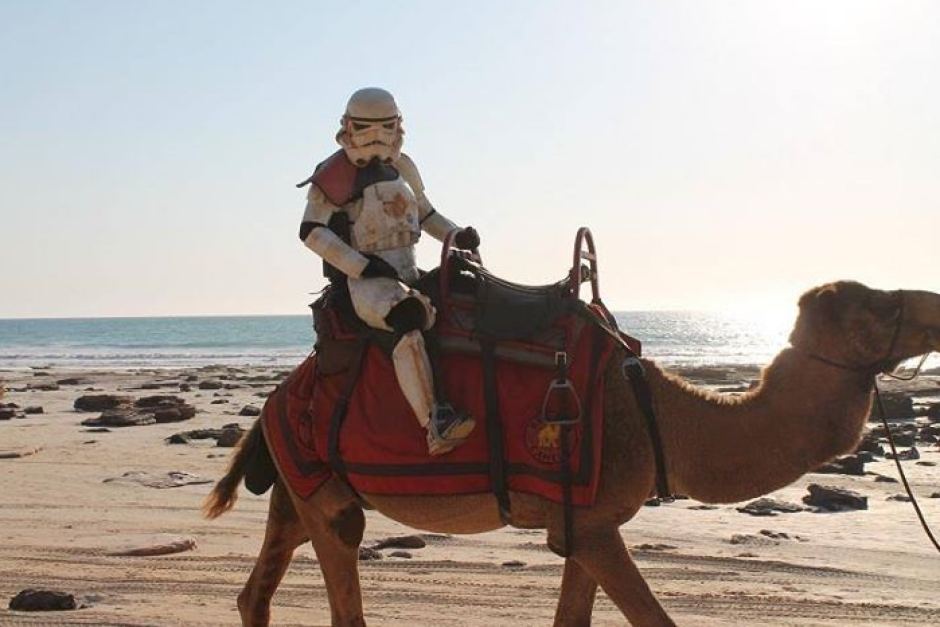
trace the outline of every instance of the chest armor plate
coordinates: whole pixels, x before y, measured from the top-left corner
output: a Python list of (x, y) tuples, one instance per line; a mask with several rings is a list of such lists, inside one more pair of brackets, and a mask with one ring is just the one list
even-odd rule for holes
[(353, 222), (351, 237), (353, 247), (362, 252), (372, 252), (412, 246), (417, 242), (420, 236), (420, 227), (417, 201), (414, 192), (405, 180), (400, 176), (394, 180), (377, 182), (363, 189), (362, 198), (357, 202), (359, 211), (352, 211), (350, 216)]

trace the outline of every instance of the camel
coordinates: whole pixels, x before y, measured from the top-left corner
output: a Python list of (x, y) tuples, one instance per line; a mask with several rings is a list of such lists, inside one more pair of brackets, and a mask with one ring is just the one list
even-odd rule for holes
[[(895, 368), (902, 360), (940, 349), (940, 294), (922, 291), (881, 291), (843, 280), (812, 289), (799, 299), (799, 313), (787, 347), (764, 369), (758, 386), (741, 395), (723, 395), (700, 389), (644, 359), (662, 439), (668, 477), (674, 491), (705, 503), (731, 503), (753, 498), (784, 487), (811, 470), (857, 446), (872, 405), (874, 375)], [(414, 529), (470, 535), (503, 527), (494, 497), (490, 494), (416, 497), (357, 495), (335, 477), (305, 501), (298, 498), (279, 479), (274, 487), (262, 550), (237, 603), (244, 626), (268, 626), (272, 597), (298, 546), (310, 539), (324, 577), (333, 626), (365, 626), (357, 566), (358, 548), (366, 525), (361, 502)], [(600, 484), (594, 507), (576, 508), (573, 519), (574, 547), (564, 564), (561, 589), (554, 620), (555, 627), (589, 626), (598, 585), (633, 625), (675, 625), (632, 560), (618, 529), (635, 515), (652, 493), (655, 480), (654, 454), (642, 415), (615, 358), (605, 374), (604, 438)], [(512, 492), (512, 527), (547, 530), (548, 546), (558, 546), (564, 532), (562, 506), (531, 495)], [(206, 502), (205, 514), (212, 519), (231, 508), (253, 447), (263, 444), (257, 422)]]

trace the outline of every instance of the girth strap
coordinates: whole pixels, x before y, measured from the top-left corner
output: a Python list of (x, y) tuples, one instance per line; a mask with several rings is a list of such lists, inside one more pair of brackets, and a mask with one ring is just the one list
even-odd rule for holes
[(656, 469), (656, 487), (659, 498), (665, 501), (672, 501), (674, 498), (669, 489), (665, 460), (665, 455), (652, 401), (652, 397), (644, 368), (636, 355), (631, 353), (622, 363), (622, 370), (624, 375), (631, 383), (636, 401), (645, 417), (653, 449)]
[(356, 355), (347, 372), (347, 379), (341, 397), (336, 401), (330, 421), (328, 440), (328, 458), (331, 469), (342, 479), (348, 483), (345, 463), (339, 453), (339, 439), (341, 428), (347, 413), (350, 399), (357, 383), (369, 342), (365, 338), (360, 340)]
[(483, 388), (486, 411), (486, 425), (489, 454), (491, 490), (496, 498), (501, 519), (505, 523), (509, 522), (511, 514), (511, 506), (508, 489), (503, 441), (503, 432), (499, 406), (496, 377), (495, 344), (491, 339), (481, 339), (483, 375)]

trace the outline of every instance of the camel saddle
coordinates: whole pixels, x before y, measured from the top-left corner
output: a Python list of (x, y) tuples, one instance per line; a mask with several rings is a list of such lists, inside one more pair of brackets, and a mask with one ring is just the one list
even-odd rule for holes
[(390, 356), (395, 335), (368, 327), (355, 316), (344, 284), (332, 283), (312, 306), (317, 348), (268, 399), (261, 416), (266, 441), (279, 470), (293, 491), (305, 499), (333, 474), (342, 477), (358, 492), (370, 494), (411, 495), (493, 493), (505, 518), (510, 517), (509, 491), (532, 493), (565, 505), (592, 505), (599, 481), (604, 388), (603, 379), (609, 360), (619, 346), (638, 355), (640, 343), (618, 331), (609, 312), (596, 295), (596, 266), (586, 274), (595, 284), (595, 299), (589, 304), (577, 298), (577, 287), (586, 276), (579, 263), (566, 280), (543, 286), (523, 286), (496, 277), (469, 255), (450, 252), (441, 267), (423, 275), (414, 287), (431, 298), (439, 314), (434, 329), (425, 333), (439, 397), (477, 418), (477, 427), (464, 444), (441, 456), (428, 456), (423, 432), (398, 386)]

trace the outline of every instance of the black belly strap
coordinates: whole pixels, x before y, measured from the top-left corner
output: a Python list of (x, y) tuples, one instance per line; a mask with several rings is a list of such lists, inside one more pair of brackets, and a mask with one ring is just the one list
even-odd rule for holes
[(500, 414), (496, 374), (495, 341), (488, 339), (481, 339), (483, 375), (483, 388), (486, 411), (486, 427), (489, 452), (491, 489), (496, 498), (501, 519), (505, 523), (509, 523), (511, 515), (511, 506), (508, 487), (503, 439), (502, 419)]

